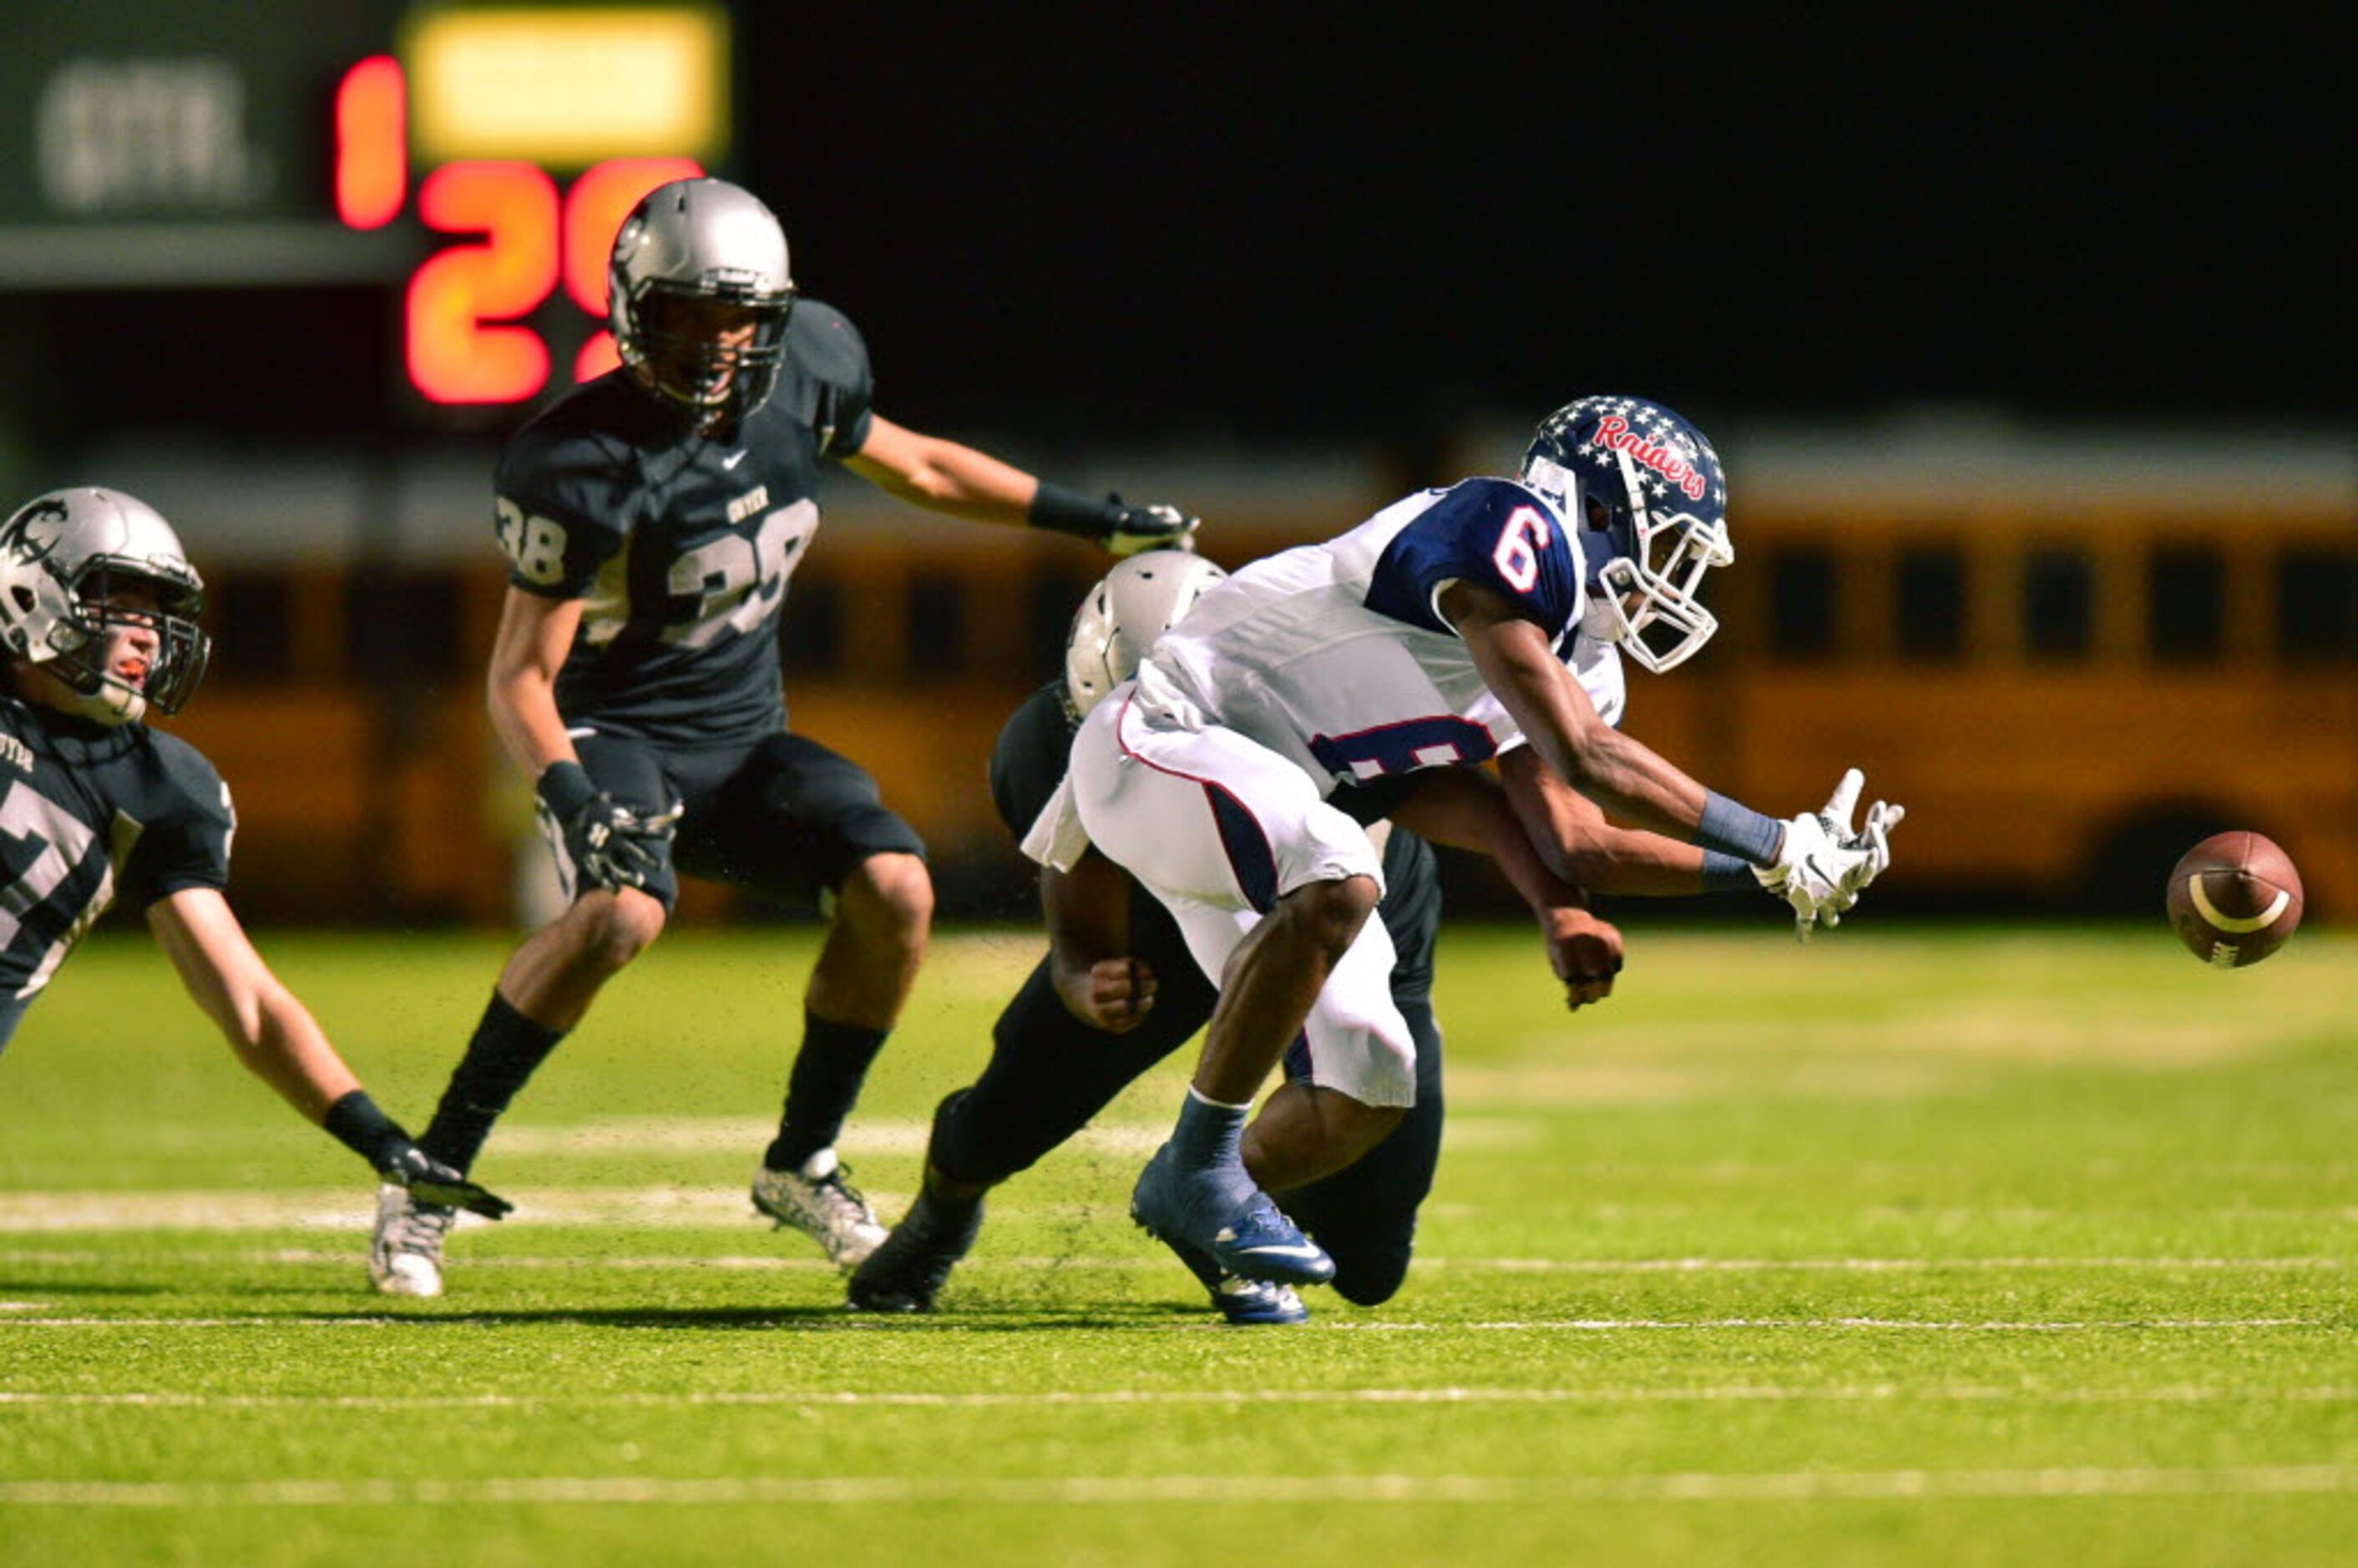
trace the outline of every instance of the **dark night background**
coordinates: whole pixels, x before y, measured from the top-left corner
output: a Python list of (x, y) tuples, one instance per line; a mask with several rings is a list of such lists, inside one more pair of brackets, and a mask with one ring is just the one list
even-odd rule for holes
[[(2328, 424), (2349, 416), (2349, 330), (2345, 95), (2322, 27), (2061, 19), (1856, 27), (1600, 8), (1402, 20), (1345, 6), (990, 8), (739, 6), (737, 176), (781, 211), (805, 290), (848, 310), (870, 339), (884, 411), (924, 430), (1020, 438), (1035, 460), (1095, 444), (1421, 443), (1471, 414), (1520, 423), (1587, 389), (1646, 391), (1704, 420), (1958, 403), (2082, 418)], [(70, 449), (90, 431), (191, 420), (248, 440), (448, 438), (429, 421), (402, 431), (395, 301), (384, 289), (133, 292), (67, 312), (36, 297), (12, 308), (14, 403), (34, 447)]]
[(1592, 386), (1650, 389), (1673, 403), (1779, 413), (1958, 400), (2106, 416), (2315, 419), (2348, 412), (2348, 244), (2337, 233), (2349, 127), (2322, 35), (2169, 21), (1860, 28), (1584, 5), (1554, 16), (1379, 21), (1363, 8), (1072, 8), (1059, 23), (921, 19), (900, 6), (829, 13), (823, 27), (749, 17), (742, 32), (744, 173), (783, 213), (806, 288), (849, 309), (872, 340), (882, 404), (910, 422), (1277, 438), (1412, 430), (1469, 405), (1533, 416)]

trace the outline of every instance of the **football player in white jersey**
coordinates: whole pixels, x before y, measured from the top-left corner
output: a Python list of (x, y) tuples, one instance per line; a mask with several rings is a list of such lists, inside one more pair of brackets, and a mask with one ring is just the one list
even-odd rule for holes
[[(1662, 671), (1693, 654), (1716, 627), (1695, 596), (1705, 572), (1731, 561), (1722, 469), (1708, 441), (1679, 415), (1641, 398), (1582, 398), (1542, 423), (1517, 479), (1477, 478), (1406, 497), (1338, 538), (1256, 561), (1210, 590), (1077, 733), (1067, 783), (1025, 841), (1033, 857), (1062, 867), (1089, 844), (1138, 877), (1170, 910), (1220, 997), (1178, 1127), (1139, 1179), (1131, 1213), (1147, 1230), (1196, 1247), (1238, 1275), (1282, 1284), (1322, 1283), (1335, 1265), (1252, 1182), (1238, 1152), (1250, 1099), (1315, 1007), (1328, 1053), (1303, 1117), (1367, 1119), (1377, 1137), (1413, 1102), (1413, 1044), (1383, 984), (1394, 958), (1382, 923), (1369, 920), (1384, 884), (1368, 833), (1325, 800), (1339, 783), (1530, 752), (1505, 773), (1540, 854), (1566, 882), (1585, 881), (1574, 846), (1597, 853), (1595, 838), (1564, 837), (1578, 795), (1664, 841), (1638, 854), (1609, 884), (1631, 892), (1762, 885), (1791, 904), (1800, 934), (1834, 923), (1888, 862), (1887, 833), (1902, 814), (1878, 802), (1855, 831), (1856, 771), (1845, 776), (1823, 811), (1779, 821), (1707, 788), (1608, 722), (1592, 691), (1613, 704), (1619, 691), (1606, 653)], [(1325, 1145), (1346, 1161), (1357, 1138), (1339, 1130)]]

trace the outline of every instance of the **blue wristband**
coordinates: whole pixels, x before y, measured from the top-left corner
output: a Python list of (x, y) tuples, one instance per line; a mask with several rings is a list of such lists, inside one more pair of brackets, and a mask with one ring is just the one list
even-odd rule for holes
[(1702, 881), (1705, 892), (1747, 892), (1756, 891), (1759, 885), (1752, 866), (1739, 858), (1714, 849), (1704, 849), (1703, 857)]
[(1707, 849), (1719, 850), (1758, 867), (1775, 863), (1782, 842), (1784, 824), (1708, 789), (1695, 840)]

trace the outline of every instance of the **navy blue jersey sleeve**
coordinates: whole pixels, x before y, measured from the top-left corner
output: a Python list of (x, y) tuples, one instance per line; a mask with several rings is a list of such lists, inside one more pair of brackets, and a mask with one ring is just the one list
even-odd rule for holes
[(204, 755), (176, 737), (157, 732), (156, 777), (149, 806), (157, 814), (144, 826), (124, 863), (120, 879), (126, 905), (140, 909), (169, 894), (193, 888), (225, 889), (236, 818), (227, 784)]
[(1497, 592), (1553, 638), (1565, 630), (1580, 609), (1582, 571), (1577, 545), (1542, 501), (1519, 484), (1503, 479), (1476, 477), (1454, 486), (1407, 524), (1388, 545), (1374, 573), (1365, 604), (1374, 611), (1426, 630), (1453, 633), (1434, 606), (1434, 596), (1450, 580), (1466, 580)]
[(799, 300), (790, 319), (788, 340), (789, 385), (779, 390), (796, 398), (799, 411), (814, 429), (819, 455), (839, 459), (860, 452), (866, 443), (871, 424), (872, 372), (866, 345), (853, 324), (838, 310), (814, 300)]
[(631, 520), (626, 509), (636, 488), (629, 461), (608, 439), (559, 420), (543, 420), (521, 429), (502, 456), (494, 482), (497, 541), (509, 561), (511, 585), (555, 600), (586, 598), (603, 566), (624, 549)]

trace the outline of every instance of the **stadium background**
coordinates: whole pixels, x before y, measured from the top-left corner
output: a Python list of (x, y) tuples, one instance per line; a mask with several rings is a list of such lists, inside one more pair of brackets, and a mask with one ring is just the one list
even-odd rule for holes
[[(2212, 827), (2257, 826), (2288, 844), (2326, 919), (2358, 910), (2358, 466), (2349, 430), (2347, 252), (2336, 249), (2325, 49), (2281, 23), (2241, 38), (2123, 36), (2094, 21), (1906, 29), (1455, 16), (1442, 40), (1331, 6), (1144, 16), (1105, 6), (987, 13), (749, 6), (699, 11), (729, 38), (721, 131), (696, 155), (764, 195), (784, 218), (804, 290), (846, 309), (870, 339), (882, 412), (1051, 474), (1202, 511), (1207, 551), (1227, 563), (1339, 529), (1405, 487), (1509, 467), (1538, 416), (1581, 391), (1627, 388), (1671, 402), (1715, 437), (1730, 468), (1739, 564), (1710, 586), (1726, 630), (1693, 665), (1636, 684), (1632, 730), (1765, 809), (1796, 809), (1853, 760), (1913, 815), (1881, 903), (2156, 914), (2169, 860)], [(0, 493), (104, 480), (160, 506), (215, 585), (216, 670), (178, 727), (215, 757), (240, 794), (238, 901), (257, 922), (500, 925), (535, 901), (526, 790), (495, 752), (477, 691), (501, 580), (487, 522), (492, 455), (534, 399), (455, 407), (419, 395), (404, 354), (406, 281), (468, 234), (428, 228), (420, 192), (435, 161), (413, 148), (399, 216), (366, 232), (337, 221), (333, 124), (338, 83), (428, 7), (42, 3), (9, 7), (0, 92)], [(785, 618), (795, 722), (866, 762), (934, 843), (952, 914), (1022, 917), (1028, 887), (979, 785), (998, 719), (1054, 665), (1065, 616), (1103, 560), (1083, 546), (915, 514), (845, 480)], [(518, 319), (566, 362), (592, 322), (560, 292)], [(1478, 908), (1487, 882), (1456, 867), (1453, 896)], [(699, 914), (763, 917), (708, 889)], [(603, 153), (546, 161), (560, 185)]]

